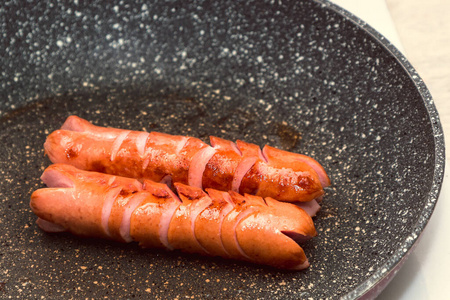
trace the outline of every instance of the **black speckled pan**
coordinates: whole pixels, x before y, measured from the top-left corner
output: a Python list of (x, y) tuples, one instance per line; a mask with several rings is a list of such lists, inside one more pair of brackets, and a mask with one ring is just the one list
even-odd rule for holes
[[(32, 1), (4, 1), (0, 6), (0, 142), (0, 227), (0, 298), (135, 298), (255, 299), (342, 298), (375, 297), (388, 282), (413, 248), (432, 213), (438, 197), (444, 170), (444, 143), (441, 125), (432, 99), (422, 80), (402, 55), (379, 34), (352, 15), (325, 1), (223, 1), (159, 1), (155, 3), (95, 1), (87, 7), (81, 0), (65, 3)], [(315, 222), (319, 235), (304, 246), (312, 266), (303, 272), (287, 272), (249, 264), (172, 252), (139, 249), (137, 245), (78, 238), (68, 234), (47, 234), (38, 229), (29, 206), (30, 193), (43, 185), (38, 178), (49, 162), (44, 155), (42, 146), (47, 134), (59, 127), (69, 114), (75, 114), (101, 125), (195, 136), (206, 140), (209, 135), (264, 144), (311, 155), (324, 165), (332, 181)]]

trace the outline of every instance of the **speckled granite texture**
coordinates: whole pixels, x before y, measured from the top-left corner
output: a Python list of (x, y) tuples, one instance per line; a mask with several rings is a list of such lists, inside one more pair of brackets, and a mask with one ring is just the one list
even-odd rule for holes
[[(92, 1), (89, 6), (78, 0), (67, 3), (31, 1), (3, 1), (0, 5), (0, 142), (0, 227), (0, 298), (152, 298), (241, 299), (355, 298), (370, 290), (398, 264), (417, 239), (434, 209), (443, 175), (444, 143), (438, 116), (431, 97), (420, 78), (409, 64), (388, 42), (358, 19), (323, 1), (161, 1), (157, 3)], [(206, 138), (211, 135), (263, 144), (311, 155), (322, 163), (333, 181), (327, 191), (322, 210), (315, 219), (319, 236), (304, 245), (312, 267), (303, 272), (285, 272), (258, 266), (173, 252), (141, 250), (137, 246), (80, 238), (64, 234), (46, 234), (38, 229), (28, 204), (31, 191), (43, 186), (38, 177), (49, 162), (44, 155), (42, 145), (48, 133), (58, 128), (69, 114), (76, 114), (98, 124), (139, 130), (144, 129)]]

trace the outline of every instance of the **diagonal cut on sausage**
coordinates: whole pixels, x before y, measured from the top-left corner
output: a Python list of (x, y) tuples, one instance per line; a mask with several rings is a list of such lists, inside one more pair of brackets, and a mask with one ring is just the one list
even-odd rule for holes
[(53, 163), (63, 163), (70, 164), (80, 169), (134, 178), (142, 181), (146, 179), (158, 182), (164, 179), (206, 189), (210, 188), (226, 191), (232, 190), (241, 194), (250, 194), (290, 202), (305, 202), (320, 198), (324, 193), (323, 188), (329, 185), (330, 181), (323, 167), (315, 160), (307, 156), (289, 152), (266, 146), (261, 150), (259, 146), (241, 141), (235, 143), (215, 137), (210, 137), (211, 146), (196, 138), (153, 132), (149, 133), (96, 126), (87, 121), (76, 116), (69, 116), (60, 129), (51, 133), (44, 144), (45, 152)]
[(53, 232), (68, 231), (79, 236), (104, 238), (124, 242), (138, 242), (143, 248), (155, 247), (173, 249), (258, 263), (285, 269), (300, 270), (309, 266), (305, 253), (297, 242), (307, 240), (317, 234), (311, 218), (305, 211), (290, 203), (283, 203), (273, 199), (250, 195), (241, 195), (232, 191), (228, 193), (212, 189), (203, 190), (197, 187), (188, 186), (181, 183), (175, 183), (176, 194), (164, 184), (146, 180), (143, 185), (138, 180), (101, 173), (81, 170), (66, 164), (53, 164), (46, 169), (41, 178), (48, 187), (36, 190), (31, 196), (30, 206), (38, 218), (38, 225), (44, 230)]

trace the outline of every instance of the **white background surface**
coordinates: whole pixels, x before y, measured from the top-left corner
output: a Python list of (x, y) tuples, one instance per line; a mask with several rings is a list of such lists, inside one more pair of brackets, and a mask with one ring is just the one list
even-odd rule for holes
[[(439, 199), (432, 217), (427, 226), (417, 247), (386, 289), (381, 293), (378, 299), (397, 299), (401, 300), (430, 299), (450, 299), (450, 216), (446, 217), (450, 212), (450, 192), (449, 171), (447, 170), (444, 177), (444, 182)], [(430, 35), (435, 34), (440, 39), (449, 40), (441, 35), (450, 36), (450, 24), (447, 20), (450, 19), (450, 10), (446, 14), (446, 20), (442, 19), (443, 14), (439, 13), (440, 7), (443, 11), (450, 6), (448, 0), (421, 1), (386, 0), (393, 10), (392, 14), (385, 0), (331, 0), (336, 4), (346, 9), (366, 22), (382, 34), (396, 46), (410, 61), (416, 67), (413, 61), (409, 58), (408, 49), (403, 47), (402, 40), (407, 41), (409, 45), (415, 45), (429, 51), (422, 50), (424, 55), (430, 55), (430, 60), (436, 57), (436, 53), (450, 57), (450, 52), (444, 53), (446, 48), (430, 49), (427, 44), (414, 43), (414, 41), (427, 35), (427, 27)], [(446, 127), (449, 121), (450, 109), (448, 104), (450, 99), (443, 97), (438, 99), (435, 95), (448, 95), (450, 83), (450, 76), (446, 84), (437, 85), (439, 79), (432, 68), (439, 67), (445, 69), (439, 71), (439, 76), (443, 78), (442, 74), (450, 74), (450, 65), (446, 66), (447, 59), (438, 61), (443, 65), (437, 66), (430, 64), (421, 64), (429, 68), (422, 70), (427, 71), (427, 78), (423, 78), (419, 69), (416, 68), (427, 85), (437, 89), (430, 89), (442, 121), (446, 135), (446, 141), (450, 141), (449, 131)], [(402, 13), (401, 8), (410, 5), (424, 5)], [(396, 27), (405, 29), (405, 25), (418, 27), (408, 30), (403, 30), (403, 36), (399, 35)], [(423, 15), (423, 19), (418, 18), (414, 20), (408, 18), (406, 14), (411, 12), (418, 16)], [(415, 54), (421, 52), (420, 48), (410, 48), (412, 58), (413, 49)], [(391, 16), (394, 11), (399, 24)], [(439, 32), (432, 31), (434, 24)], [(410, 34), (419, 32), (417, 37)], [(426, 5), (434, 5), (432, 8)], [(420, 9), (425, 11), (421, 14)], [(436, 14), (436, 18), (431, 13)], [(425, 22), (434, 22), (429, 24)]]

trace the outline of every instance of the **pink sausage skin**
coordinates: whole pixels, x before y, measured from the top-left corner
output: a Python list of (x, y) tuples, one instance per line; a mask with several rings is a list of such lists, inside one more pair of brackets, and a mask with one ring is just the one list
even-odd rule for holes
[(309, 266), (306, 255), (298, 243), (317, 235), (312, 218), (302, 209), (293, 204), (280, 202), (269, 197), (263, 198), (251, 195), (241, 195), (235, 192), (225, 192), (212, 189), (203, 190), (180, 183), (174, 183), (176, 194), (165, 184), (145, 180), (143, 184), (134, 179), (94, 172), (81, 170), (67, 164), (53, 164), (46, 169), (42, 177), (49, 187), (36, 190), (31, 196), (30, 207), (39, 219), (38, 224), (44, 230), (52, 232), (68, 231), (80, 236), (105, 238), (125, 242), (135, 241), (145, 248), (164, 248), (247, 261), (283, 269), (300, 270)]

